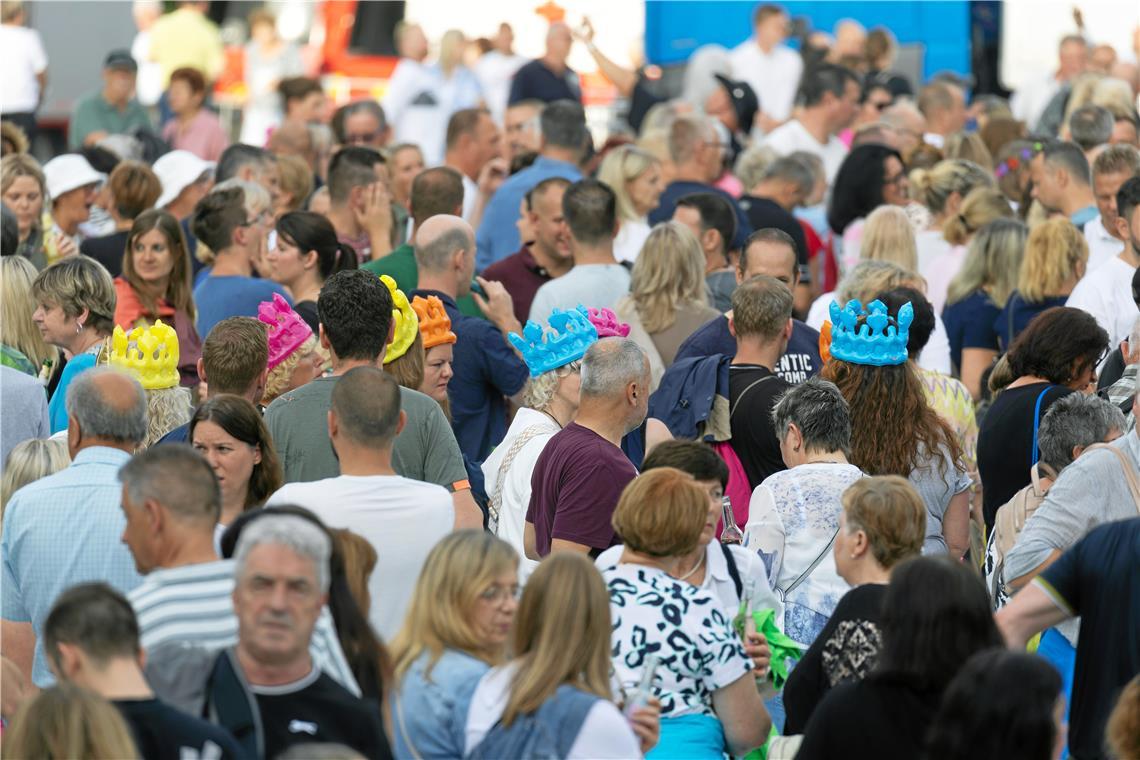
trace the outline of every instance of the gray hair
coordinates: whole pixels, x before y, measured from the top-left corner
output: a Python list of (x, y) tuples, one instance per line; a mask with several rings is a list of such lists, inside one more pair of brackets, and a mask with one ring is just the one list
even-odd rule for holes
[(1069, 118), (1069, 130), (1072, 140), (1083, 150), (1087, 151), (1108, 141), (1111, 136), (1115, 121), (1111, 112), (1103, 106), (1087, 104), (1073, 111)]
[(806, 451), (825, 452), (848, 451), (850, 446), (851, 426), (849, 407), (841, 392), (835, 384), (817, 377), (812, 377), (800, 384), (792, 387), (781, 396), (773, 409), (772, 416), (778, 439), (783, 440), (787, 433), (789, 424), (794, 423), (801, 432)]
[(583, 106), (574, 101), (565, 99), (552, 102), (544, 107), (540, 116), (540, 124), (542, 136), (547, 145), (583, 151), (589, 138)]
[(629, 383), (642, 381), (648, 372), (646, 365), (646, 355), (642, 348), (632, 339), (612, 337), (602, 339), (591, 345), (582, 360), (580, 396), (604, 397), (624, 392)]
[(246, 525), (239, 537), (235, 553), (235, 577), (240, 579), (244, 576), (249, 555), (259, 545), (277, 545), (286, 547), (301, 556), (311, 559), (314, 564), (317, 585), (323, 593), (328, 591), (330, 579), (329, 567), (332, 550), (331, 540), (326, 532), (309, 520), (293, 515), (269, 515), (254, 520)]
[(810, 166), (796, 154), (782, 157), (771, 163), (764, 171), (761, 179), (765, 180), (775, 178), (793, 182), (805, 196), (810, 194), (815, 184), (815, 173), (812, 167)]
[(1126, 421), (1122, 410), (1110, 402), (1095, 395), (1087, 396), (1081, 393), (1073, 393), (1053, 403), (1041, 421), (1038, 437), (1042, 461), (1058, 473), (1073, 462), (1073, 447), (1084, 447), (1104, 441), (1110, 431), (1115, 430), (1122, 433), (1126, 431)]
[(746, 193), (750, 193), (765, 177), (767, 171), (773, 163), (780, 159), (779, 155), (771, 147), (762, 145), (754, 145), (740, 154), (734, 166), (734, 173), (741, 182)]
[(210, 190), (211, 194), (223, 191), (230, 188), (240, 188), (244, 195), (244, 208), (249, 216), (271, 209), (272, 205), (272, 200), (268, 191), (261, 185), (252, 181), (244, 180), (234, 177), (215, 184)]
[(146, 501), (153, 501), (167, 508), (181, 520), (203, 524), (212, 532), (221, 512), (221, 496), (219, 484), (212, 469), (203, 456), (186, 444), (170, 444), (150, 448), (136, 455), (119, 470), (118, 479), (124, 484), (129, 501), (136, 507), (141, 507)]
[[(137, 445), (145, 439), (148, 431), (148, 402), (145, 392), (136, 379), (111, 367), (98, 367), (83, 372), (75, 377), (67, 388), (66, 407), (68, 415), (76, 418), (84, 435)], [(109, 374), (120, 375), (130, 382), (134, 391), (134, 397), (129, 407), (121, 408), (108, 402), (97, 382), (100, 377)]]

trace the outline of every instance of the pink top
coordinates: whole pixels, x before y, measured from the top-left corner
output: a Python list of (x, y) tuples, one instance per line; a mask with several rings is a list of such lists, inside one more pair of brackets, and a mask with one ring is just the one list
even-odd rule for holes
[(203, 107), (184, 128), (175, 117), (163, 128), (162, 137), (170, 144), (172, 149), (188, 151), (207, 161), (217, 161), (222, 153), (229, 144), (229, 139), (216, 114), (208, 108)]

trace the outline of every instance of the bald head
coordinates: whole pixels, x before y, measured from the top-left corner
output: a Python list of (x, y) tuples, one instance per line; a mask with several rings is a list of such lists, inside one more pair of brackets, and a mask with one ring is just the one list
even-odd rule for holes
[(562, 22), (555, 22), (550, 25), (546, 38), (546, 58), (564, 66), (569, 55), (572, 43), (572, 38), (569, 26)]
[(364, 448), (379, 450), (390, 448), (392, 442), (402, 425), (399, 386), (389, 373), (375, 367), (357, 367), (344, 374), (337, 382), (333, 389), (329, 417), (329, 431), (335, 447), (346, 439)]
[(105, 445), (109, 442), (130, 450), (142, 442), (147, 432), (147, 398), (140, 384), (129, 375), (107, 366), (90, 370), (76, 376), (67, 389), (66, 406), (69, 418), (69, 443), (73, 449), (78, 450), (89, 445)]
[(475, 241), (472, 227), (460, 217), (444, 213), (425, 220), (416, 232), (414, 243), (415, 256), (420, 272), (422, 287), (425, 277), (433, 280), (442, 276), (447, 279), (455, 278), (456, 295), (462, 296), (469, 292), (471, 278), (474, 274)]
[(866, 40), (866, 31), (862, 24), (849, 18), (839, 22), (835, 28), (835, 42), (833, 51), (837, 58), (850, 57), (859, 57), (863, 55), (863, 51)]

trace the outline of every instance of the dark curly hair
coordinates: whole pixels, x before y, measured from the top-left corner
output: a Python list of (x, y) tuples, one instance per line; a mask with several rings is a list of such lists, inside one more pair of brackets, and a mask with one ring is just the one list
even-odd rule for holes
[(317, 304), (320, 323), (335, 355), (341, 361), (350, 359), (374, 361), (384, 352), (392, 322), (393, 301), (387, 286), (372, 272), (357, 269), (340, 271), (332, 275), (322, 286)]
[(886, 159), (893, 156), (902, 163), (902, 157), (898, 151), (880, 144), (864, 144), (853, 149), (843, 161), (834, 181), (827, 217), (830, 228), (837, 234), (841, 234), (853, 220), (869, 215), (876, 207), (884, 204), (883, 193)]
[(1109, 347), (1109, 336), (1090, 314), (1080, 309), (1068, 307), (1053, 307), (1038, 314), (1020, 334), (1010, 347), (1006, 358), (1012, 378), (1031, 376), (1043, 378), (1051, 383), (1064, 385), (1081, 376), (1092, 366), (1099, 362)]

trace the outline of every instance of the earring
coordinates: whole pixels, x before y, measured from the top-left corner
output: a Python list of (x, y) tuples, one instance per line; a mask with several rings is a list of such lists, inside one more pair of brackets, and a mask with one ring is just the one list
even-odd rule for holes
[(80, 334), (84, 328), (84, 325), (78, 320), (77, 319), (76, 326), (77, 324), (76, 334)]

